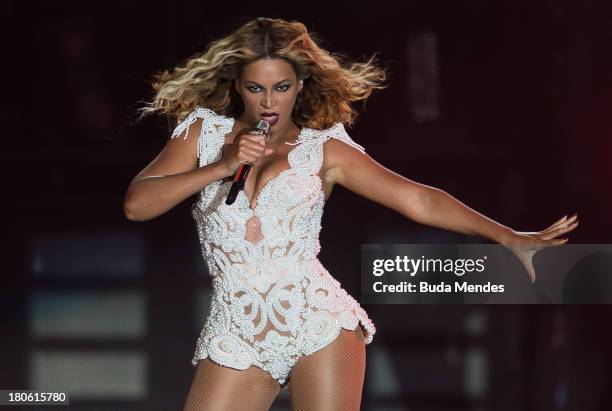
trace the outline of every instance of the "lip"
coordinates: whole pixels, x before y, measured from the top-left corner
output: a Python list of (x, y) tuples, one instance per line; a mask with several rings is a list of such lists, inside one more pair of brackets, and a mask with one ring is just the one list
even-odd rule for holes
[(279, 119), (279, 115), (278, 113), (270, 112), (260, 113), (260, 118), (261, 118), (266, 121), (270, 124), (270, 126), (274, 125), (278, 120)]

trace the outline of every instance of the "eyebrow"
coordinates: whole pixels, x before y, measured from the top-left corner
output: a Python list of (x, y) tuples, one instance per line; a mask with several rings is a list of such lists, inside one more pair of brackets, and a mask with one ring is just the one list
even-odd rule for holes
[[(263, 87), (262, 85), (254, 81), (248, 80), (246, 80), (245, 83), (251, 83), (257, 85), (261, 87)], [(279, 84), (287, 81), (291, 81), (291, 79), (284, 79), (274, 84), (275, 86)]]

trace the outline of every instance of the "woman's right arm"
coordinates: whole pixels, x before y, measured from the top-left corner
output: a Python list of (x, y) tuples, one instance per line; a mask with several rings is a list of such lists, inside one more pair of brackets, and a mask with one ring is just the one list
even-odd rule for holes
[(124, 199), (123, 208), (125, 216), (132, 221), (144, 221), (152, 219), (164, 213), (213, 182), (226, 177), (231, 174), (227, 162), (218, 161), (202, 167), (198, 167), (196, 154), (197, 150), (198, 138), (200, 134), (203, 120), (199, 117), (189, 128), (186, 138), (183, 134), (169, 140), (158, 156), (148, 165), (130, 182)]

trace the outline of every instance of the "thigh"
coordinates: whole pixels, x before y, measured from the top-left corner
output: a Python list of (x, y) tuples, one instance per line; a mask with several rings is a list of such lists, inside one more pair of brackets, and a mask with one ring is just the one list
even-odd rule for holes
[(246, 370), (238, 370), (220, 365), (207, 358), (198, 362), (197, 369), (187, 397), (183, 411), (236, 410), (250, 410), (267, 411), (280, 391), (280, 385), (265, 371), (257, 367), (252, 366)]
[(292, 410), (297, 410), (301, 411), (312, 410), (322, 411), (359, 410), (361, 401), (365, 370), (365, 344), (363, 331), (359, 325), (356, 330), (352, 331), (341, 329), (339, 336), (330, 344), (324, 348), (310, 355), (302, 357), (297, 361), (291, 372), (288, 388)]

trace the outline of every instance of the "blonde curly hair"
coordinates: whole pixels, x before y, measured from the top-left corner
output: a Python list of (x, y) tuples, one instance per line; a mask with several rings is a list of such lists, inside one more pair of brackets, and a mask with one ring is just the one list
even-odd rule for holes
[(234, 88), (234, 81), (239, 79), (243, 69), (248, 64), (261, 58), (280, 58), (290, 63), (294, 69), (298, 78), (303, 80), (303, 88), (297, 99), (292, 115), (293, 122), (302, 127), (324, 129), (338, 122), (351, 126), (357, 115), (350, 103), (367, 99), (374, 89), (385, 88), (386, 72), (374, 64), (374, 55), (365, 62), (348, 64), (343, 63), (344, 58), (339, 54), (329, 52), (319, 47), (305, 26), (301, 22), (266, 18), (257, 18), (245, 24), (231, 34), (213, 42), (204, 53), (198, 53), (170, 71), (164, 70), (154, 75), (152, 85), (155, 92), (153, 100), (140, 109), (143, 116), (156, 112), (167, 115), (176, 125), (198, 106), (205, 107), (225, 116), (237, 118), (242, 114), (244, 107), (241, 97)]

